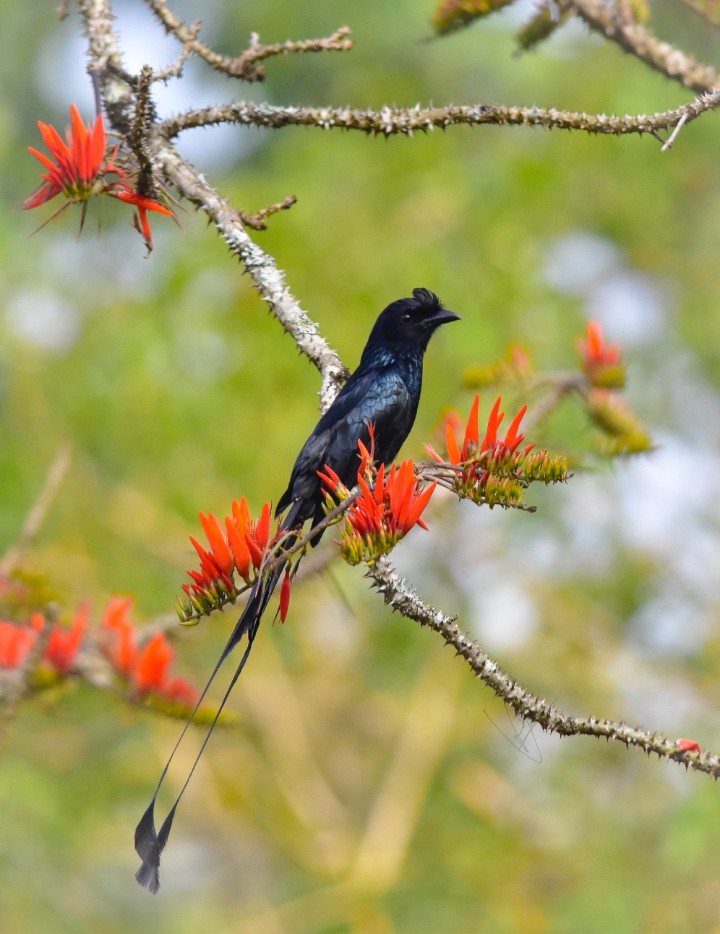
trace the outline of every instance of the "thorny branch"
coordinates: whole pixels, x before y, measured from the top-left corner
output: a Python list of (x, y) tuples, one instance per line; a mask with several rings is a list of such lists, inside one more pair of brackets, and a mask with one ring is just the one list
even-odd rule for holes
[(202, 24), (198, 22), (188, 25), (175, 16), (163, 0), (148, 0), (148, 4), (169, 35), (173, 35), (184, 47), (187, 52), (196, 54), (215, 69), (229, 76), (248, 81), (262, 80), (265, 75), (264, 69), (258, 64), (262, 60), (287, 54), (330, 51), (348, 51), (353, 48), (349, 27), (343, 26), (326, 38), (296, 41), (288, 40), (284, 42), (266, 45), (261, 44), (257, 34), (252, 32), (250, 45), (247, 50), (236, 57), (221, 55), (197, 39)]
[(720, 75), (712, 68), (697, 61), (674, 46), (658, 39), (644, 26), (631, 20), (624, 21), (617, 7), (599, 0), (559, 0), (559, 9), (577, 14), (589, 28), (618, 45), (625, 51), (633, 55), (652, 68), (699, 94), (720, 87)]
[(591, 134), (611, 135), (650, 134), (674, 128), (682, 118), (688, 123), (720, 104), (720, 89), (715, 89), (678, 108), (649, 115), (613, 115), (570, 112), (549, 108), (485, 105), (397, 108), (385, 107), (378, 111), (347, 108), (278, 106), (244, 101), (195, 110), (172, 117), (160, 125), (160, 130), (169, 140), (188, 129), (225, 123), (274, 129), (296, 126), (359, 131), (372, 136), (411, 136), (415, 133), (458, 126), (511, 125), (582, 131)]
[[(184, 197), (206, 213), (251, 276), (254, 285), (298, 347), (319, 369), (323, 378), (321, 410), (328, 408), (346, 371), (313, 322), (290, 293), (277, 262), (253, 242), (247, 232), (248, 217), (228, 204), (176, 150), (171, 141), (185, 129), (222, 122), (274, 128), (292, 125), (359, 130), (369, 134), (389, 136), (460, 125), (527, 125), (618, 135), (673, 131), (672, 141), (681, 127), (720, 104), (720, 76), (712, 69), (653, 36), (644, 26), (622, 17), (621, 12), (600, 0), (558, 0), (561, 11), (577, 15), (592, 29), (651, 67), (699, 94), (695, 100), (679, 108), (651, 115), (621, 116), (573, 113), (552, 109), (478, 105), (430, 108), (386, 108), (376, 111), (341, 108), (295, 108), (242, 102), (196, 110), (149, 127), (144, 145), (149, 164)], [(716, 756), (684, 751), (665, 737), (604, 719), (572, 717), (518, 685), (460, 630), (453, 618), (424, 604), (383, 558), (367, 572), (387, 603), (405, 616), (433, 629), (465, 659), (477, 676), (522, 717), (561, 735), (591, 735), (616, 740), (718, 777), (720, 762)], [(123, 70), (109, 0), (77, 0), (89, 41), (89, 71), (96, 79), (108, 117), (118, 133), (127, 134), (133, 126), (138, 81)], [(191, 53), (223, 72), (250, 81), (262, 77), (260, 61), (278, 55), (305, 51), (346, 50), (352, 46), (344, 27), (326, 39), (263, 46), (255, 35), (248, 50), (233, 59), (220, 55), (198, 40), (199, 24), (187, 25), (175, 17), (162, 0), (147, 0), (163, 27), (183, 45), (175, 74)], [(158, 80), (173, 72), (168, 69), (153, 76)], [(549, 405), (573, 387), (563, 387)]]
[(447, 615), (421, 601), (405, 580), (399, 577), (387, 559), (382, 557), (366, 574), (382, 595), (386, 604), (403, 615), (438, 633), (465, 660), (476, 676), (520, 717), (538, 724), (543, 730), (564, 736), (585, 735), (614, 740), (680, 763), (694, 770), (707, 773), (715, 778), (720, 777), (720, 757), (706, 753), (684, 751), (673, 741), (656, 732), (650, 732), (619, 722), (593, 717), (576, 717), (566, 714), (555, 705), (537, 697), (516, 682), (506, 673), (474, 642), (457, 626), (456, 617)]
[[(223, 237), (232, 253), (240, 259), (258, 291), (282, 326), (293, 338), (298, 348), (318, 369), (323, 377), (319, 400), (324, 409), (330, 405), (347, 373), (342, 361), (320, 334), (318, 326), (299, 305), (286, 283), (284, 274), (272, 257), (258, 246), (249, 236), (242, 214), (218, 194), (208, 183), (177, 151), (169, 142), (154, 131), (147, 140), (147, 151), (158, 172), (172, 184), (182, 196), (205, 212)], [(128, 83), (118, 76), (124, 74), (109, 0), (80, 0), (79, 4), (88, 37), (90, 73), (97, 76), (108, 114), (119, 132), (127, 132), (133, 124), (133, 93)]]

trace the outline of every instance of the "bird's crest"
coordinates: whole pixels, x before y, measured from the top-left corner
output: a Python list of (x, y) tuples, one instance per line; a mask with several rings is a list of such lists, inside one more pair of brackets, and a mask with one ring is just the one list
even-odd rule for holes
[(444, 309), (442, 302), (435, 293), (425, 288), (415, 288), (412, 293), (415, 300), (424, 308), (433, 311), (439, 311)]

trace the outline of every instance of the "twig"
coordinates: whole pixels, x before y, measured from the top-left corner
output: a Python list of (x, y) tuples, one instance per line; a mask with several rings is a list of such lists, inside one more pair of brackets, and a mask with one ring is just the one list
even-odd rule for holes
[(29, 511), (16, 541), (8, 550), (0, 561), (0, 577), (7, 577), (14, 571), (25, 552), (29, 550), (40, 531), (49, 510), (58, 492), (71, 461), (71, 446), (67, 443), (62, 443), (48, 471), (42, 488), (35, 502)]
[(189, 52), (195, 54), (216, 70), (229, 76), (248, 81), (262, 80), (265, 73), (259, 62), (270, 57), (296, 53), (331, 51), (349, 51), (354, 43), (348, 38), (351, 30), (346, 26), (341, 27), (328, 37), (306, 40), (288, 40), (282, 43), (262, 45), (256, 32), (252, 34), (249, 49), (235, 57), (225, 56), (216, 52), (197, 38), (202, 23), (187, 24), (174, 15), (163, 0), (147, 0), (148, 5), (168, 33), (178, 39)]
[(557, 0), (561, 10), (577, 14), (589, 27), (636, 57), (652, 68), (699, 94), (720, 87), (720, 75), (711, 67), (699, 62), (676, 47), (656, 38), (646, 27), (636, 22), (627, 22), (617, 13), (614, 5), (598, 0)]
[(720, 27), (720, 22), (715, 16), (711, 14), (707, 8), (711, 3), (714, 5), (713, 0), (709, 0), (708, 4), (704, 4), (695, 0), (679, 0), (682, 4), (707, 23), (716, 28)]
[(172, 139), (185, 130), (225, 123), (276, 129), (297, 126), (358, 131), (374, 136), (411, 136), (415, 133), (458, 126), (511, 125), (582, 131), (590, 134), (621, 135), (650, 133), (673, 128), (683, 116), (687, 123), (720, 104), (720, 88), (703, 94), (693, 101), (678, 108), (649, 115), (613, 115), (580, 113), (547, 108), (492, 105), (451, 105), (444, 107), (383, 108), (377, 111), (346, 108), (287, 107), (244, 101), (195, 110), (171, 117), (159, 126), (160, 132), (168, 139)]
[(199, 32), (202, 24), (198, 22), (188, 27), (190, 39), (183, 44), (183, 48), (174, 62), (164, 68), (154, 73), (154, 80), (166, 82), (171, 78), (180, 78), (183, 72), (184, 66), (187, 61), (193, 53), (193, 40)]
[(670, 135), (661, 148), (661, 152), (664, 152), (670, 149), (679, 133), (687, 120), (687, 116), (684, 114), (680, 119)]
[(349, 27), (341, 26), (328, 37), (308, 40), (286, 40), (285, 42), (266, 45), (261, 44), (257, 33), (252, 33), (250, 47), (234, 61), (235, 67), (244, 74), (251, 73), (260, 78), (264, 77), (264, 70), (257, 65), (258, 62), (271, 57), (282, 56), (289, 54), (330, 51), (350, 51), (353, 47), (353, 41), (349, 38), (351, 31)]
[(536, 425), (545, 419), (560, 403), (564, 398), (574, 392), (581, 391), (587, 383), (586, 377), (579, 373), (562, 373), (552, 378), (549, 388), (544, 398), (533, 404), (532, 410), (529, 410), (523, 421), (523, 430), (525, 434)]
[(263, 230), (267, 229), (266, 218), (276, 213), (290, 209), (297, 201), (297, 197), (293, 195), (288, 195), (280, 201), (267, 206), (252, 214), (241, 212), (243, 223), (257, 230)]
[(450, 616), (424, 603), (397, 573), (386, 558), (382, 558), (366, 573), (387, 604), (404, 616), (434, 630), (462, 657), (480, 680), (487, 686), (520, 717), (538, 724), (543, 730), (563, 736), (584, 735), (613, 740), (680, 763), (694, 770), (720, 778), (720, 757), (706, 753), (683, 751), (676, 742), (656, 732), (651, 732), (619, 722), (593, 717), (575, 717), (567, 714), (555, 705), (540, 699), (515, 681), (456, 625), (456, 616)]

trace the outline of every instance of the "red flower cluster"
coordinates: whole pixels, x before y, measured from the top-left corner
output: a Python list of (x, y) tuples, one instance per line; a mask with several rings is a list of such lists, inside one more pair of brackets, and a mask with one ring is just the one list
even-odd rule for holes
[[(89, 604), (83, 604), (79, 609), (71, 626), (54, 625), (50, 632), (44, 651), (42, 661), (60, 675), (68, 675), (72, 670), (86, 631), (89, 617)], [(0, 621), (0, 667), (11, 668), (22, 667), (35, 646), (38, 637), (45, 627), (46, 621), (41, 613), (33, 613), (27, 626), (7, 621)]]
[(646, 429), (634, 414), (621, 394), (615, 391), (625, 386), (625, 368), (622, 362), (620, 348), (616, 345), (606, 345), (600, 323), (592, 319), (588, 324), (585, 337), (577, 341), (577, 348), (581, 358), (581, 365), (589, 383), (583, 389), (589, 416), (600, 430), (596, 443), (600, 453), (611, 457), (645, 452), (652, 449), (653, 443)]
[[(32, 147), (28, 147), (29, 152), (38, 159), (47, 171), (42, 175), (43, 183), (24, 203), (24, 209), (33, 209), (61, 194), (68, 199), (67, 203), (85, 203), (94, 195), (107, 194), (135, 207), (134, 225), (142, 234), (148, 249), (152, 249), (152, 235), (147, 215), (151, 211), (173, 217), (173, 212), (159, 201), (141, 194), (124, 181), (125, 171), (113, 162), (118, 147), (107, 157), (107, 138), (102, 113), (91, 127), (85, 125), (74, 103), (70, 108), (71, 122), (64, 139), (53, 126), (39, 122), (38, 127), (43, 140), (52, 158)], [(108, 175), (116, 175), (118, 179), (107, 181)]]
[[(135, 694), (140, 697), (152, 694), (167, 701), (189, 707), (193, 707), (200, 695), (185, 679), (169, 677), (169, 669), (174, 653), (172, 647), (163, 633), (154, 634), (143, 647), (138, 647), (137, 628), (128, 620), (133, 598), (113, 597), (108, 603), (102, 620), (100, 640), (104, 653), (119, 676), (131, 685)], [(90, 614), (90, 604), (85, 602), (79, 608), (71, 625), (53, 625), (48, 637), (41, 663), (59, 675), (66, 676), (73, 673), (87, 632)], [(7, 621), (0, 621), (0, 668), (19, 668), (26, 662), (47, 622), (41, 613), (33, 613), (27, 626)]]
[(137, 629), (128, 616), (133, 603), (132, 597), (112, 597), (108, 603), (102, 620), (104, 653), (118, 674), (130, 684), (139, 697), (152, 694), (162, 699), (192, 708), (200, 697), (197, 691), (186, 679), (170, 677), (169, 670), (175, 652), (163, 632), (155, 633), (141, 648), (138, 644)]
[[(498, 439), (498, 430), (504, 418), (504, 413), (500, 412), (501, 397), (497, 398), (489, 416), (486, 430), (481, 444), (479, 437), (479, 409), (480, 397), (478, 393), (474, 398), (469, 417), (466, 425), (462, 449), (459, 448), (450, 422), (446, 427), (446, 442), (450, 462), (457, 465), (475, 456), (487, 452), (513, 454), (525, 438), (518, 432), (520, 424), (527, 410), (527, 405), (522, 406), (511, 423), (502, 441)], [(525, 450), (526, 455), (535, 446), (531, 444)]]
[(625, 368), (622, 362), (620, 347), (615, 344), (609, 345), (605, 343), (601, 324), (595, 320), (590, 320), (587, 327), (586, 336), (577, 342), (577, 348), (581, 358), (581, 366), (592, 385), (608, 388), (622, 388), (625, 383)]
[(280, 533), (279, 526), (274, 537), (270, 539), (271, 523), (271, 505), (266, 502), (257, 521), (253, 522), (245, 497), (232, 502), (231, 515), (225, 517), (224, 524), (211, 512), (208, 516), (200, 512), (199, 517), (209, 543), (209, 552), (192, 535), (190, 539), (200, 558), (200, 571), (188, 570), (193, 584), (183, 584), (184, 595), (179, 597), (176, 609), (182, 622), (194, 621), (229, 602), (233, 602), (244, 587), (236, 584), (235, 573), (242, 580), (244, 585), (250, 585), (259, 571), (269, 547), (276, 542)]
[[(398, 466), (393, 464), (387, 474), (383, 464), (375, 471), (370, 454), (360, 440), (361, 465), (357, 477), (360, 493), (346, 511), (346, 524), (341, 537), (341, 555), (351, 564), (357, 564), (364, 560), (371, 561), (389, 552), (416, 524), (428, 529), (421, 517), (437, 485), (435, 482), (423, 488), (416, 475), (413, 461), (409, 459)], [(326, 465), (324, 472), (318, 472), (326, 487), (329, 508), (348, 497), (349, 492), (333, 469)]]
[(24, 203), (25, 210), (35, 208), (62, 193), (72, 202), (82, 202), (98, 192), (98, 182), (108, 174), (124, 174), (110, 160), (105, 162), (107, 139), (102, 115), (99, 115), (93, 127), (86, 127), (74, 103), (70, 108), (71, 125), (66, 132), (67, 143), (54, 127), (39, 121), (38, 126), (44, 143), (52, 155), (53, 160), (33, 147), (28, 147), (28, 151), (40, 161), (47, 171), (42, 177), (44, 182)]
[(520, 448), (525, 436), (519, 432), (521, 422), (527, 410), (526, 404), (516, 414), (502, 439), (499, 430), (505, 414), (500, 411), (502, 397), (498, 397), (489, 415), (486, 430), (480, 440), (479, 406), (480, 396), (476, 395), (466, 424), (462, 446), (458, 444), (452, 419), (448, 419), (446, 425), (447, 461), (429, 444), (426, 449), (435, 462), (442, 464), (448, 463), (456, 468), (453, 485), (455, 492), (476, 502), (490, 505), (517, 506), (521, 504), (526, 486), (532, 481), (555, 482), (567, 478), (567, 464), (564, 458), (551, 456), (545, 451), (534, 451), (534, 443)]

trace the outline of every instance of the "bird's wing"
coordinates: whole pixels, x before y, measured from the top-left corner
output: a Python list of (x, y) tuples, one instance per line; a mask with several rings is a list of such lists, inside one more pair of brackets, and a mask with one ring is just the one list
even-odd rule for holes
[(288, 489), (278, 503), (278, 513), (292, 503), (303, 499), (308, 505), (307, 519), (314, 513), (319, 501), (319, 481), (316, 473), (328, 464), (348, 487), (354, 486), (359, 462), (357, 440), (361, 440), (370, 447), (369, 423), (375, 426), (376, 450), (377, 459), (388, 462), (394, 458), (412, 423), (414, 412), (407, 386), (399, 374), (391, 370), (378, 368), (356, 373), (346, 385), (328, 411), (321, 419), (301, 451), (293, 469)]

